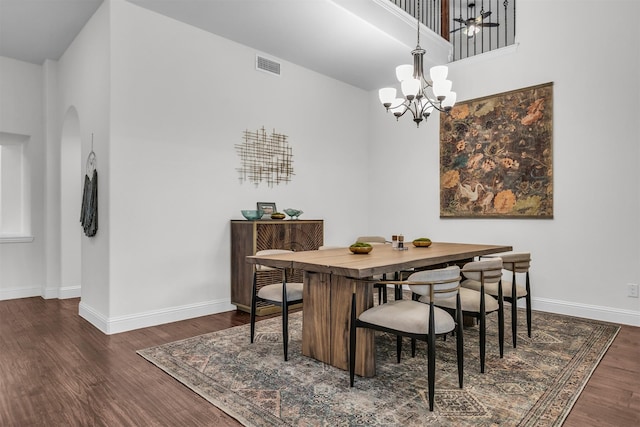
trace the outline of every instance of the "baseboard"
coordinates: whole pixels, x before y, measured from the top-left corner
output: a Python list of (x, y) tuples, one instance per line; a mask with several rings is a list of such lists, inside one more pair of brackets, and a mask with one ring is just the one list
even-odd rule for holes
[(81, 296), (81, 286), (69, 286), (67, 287), (62, 287), (59, 289), (59, 293), (58, 298), (61, 299), (80, 298)]
[(78, 314), (104, 333), (108, 335), (179, 321), (229, 311), (236, 310), (235, 306), (231, 304), (229, 299), (214, 301), (176, 307), (160, 310), (108, 318), (85, 304), (81, 300)]
[(108, 318), (103, 315), (91, 307), (86, 304), (81, 300), (79, 304), (79, 315), (86, 320), (103, 333), (108, 334)]
[(49, 287), (45, 288), (37, 287), (22, 288), (4, 289), (0, 289), (0, 301), (7, 300), (35, 297), (39, 296), (45, 299), (52, 299), (56, 298), (60, 299), (77, 298), (81, 296), (81, 286), (70, 286), (68, 287)]
[[(603, 321), (634, 326), (640, 326), (640, 311), (618, 309), (614, 309), (609, 307), (575, 303), (564, 301), (541, 298), (532, 298), (532, 309), (539, 311), (548, 312)], [(519, 300), (519, 307), (522, 307), (523, 300)]]
[[(640, 326), (640, 311), (629, 310), (569, 302), (565, 301), (543, 298), (538, 298), (532, 297), (532, 309), (534, 310), (597, 320), (627, 325), (634, 326)], [(523, 308), (527, 306), (524, 299), (518, 300), (518, 307)]]
[(77, 298), (81, 297), (81, 286), (77, 285), (78, 286), (54, 287), (49, 287), (44, 289), (42, 296), (45, 299), (55, 299), (53, 298), (62, 299)]
[(20, 288), (0, 289), (0, 301), (4, 300), (8, 300), (34, 297), (42, 295), (42, 287), (29, 287), (27, 288)]

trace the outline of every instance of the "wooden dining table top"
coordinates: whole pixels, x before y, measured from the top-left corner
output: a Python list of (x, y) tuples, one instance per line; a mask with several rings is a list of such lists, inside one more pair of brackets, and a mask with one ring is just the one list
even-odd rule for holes
[(412, 268), (426, 267), (453, 261), (468, 259), (478, 256), (510, 251), (513, 247), (506, 245), (496, 245), (461, 243), (434, 242), (428, 247), (414, 247), (409, 241), (407, 250), (396, 250), (389, 244), (382, 244), (374, 245), (372, 251), (367, 254), (352, 254), (348, 247), (286, 253), (282, 254), (246, 256), (249, 263), (281, 268), (291, 268), (321, 273), (326, 273), (355, 278), (365, 278), (380, 274), (404, 270)]

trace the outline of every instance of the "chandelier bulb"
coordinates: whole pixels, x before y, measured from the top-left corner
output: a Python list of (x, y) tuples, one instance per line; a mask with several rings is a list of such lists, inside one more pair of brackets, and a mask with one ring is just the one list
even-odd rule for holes
[(396, 98), (396, 89), (394, 88), (383, 88), (379, 90), (379, 99), (380, 101), (387, 110), (389, 109)]
[(406, 99), (410, 101), (417, 95), (420, 93), (421, 85), (421, 81), (417, 79), (410, 78), (405, 80), (401, 82), (401, 89)]
[(431, 67), (430, 71), (430, 75), (432, 82), (446, 80), (448, 72), (448, 67), (444, 65), (437, 65), (439, 66), (435, 66)]
[(401, 82), (413, 78), (412, 76), (413, 72), (413, 66), (408, 64), (402, 64), (404, 65), (397, 66), (396, 69), (396, 76), (398, 81)]
[(447, 108), (450, 110), (456, 102), (457, 96), (456, 92), (452, 91), (450, 91), (446, 96), (446, 97), (441, 103), (442, 107), (448, 112)]
[(438, 81), (435, 81), (432, 88), (434, 94), (439, 101), (444, 100), (447, 95), (451, 92), (452, 84), (452, 80), (442, 80)]

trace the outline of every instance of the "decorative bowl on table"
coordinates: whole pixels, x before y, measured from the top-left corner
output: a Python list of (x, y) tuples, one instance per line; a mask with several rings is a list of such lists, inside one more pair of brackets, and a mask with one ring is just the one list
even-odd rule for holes
[(271, 218), (274, 219), (284, 219), (285, 217), (285, 213), (275, 212), (271, 214)]
[(283, 210), (291, 219), (298, 219), (299, 217), (303, 212), (302, 210), (288, 208)]
[(412, 242), (415, 247), (427, 247), (431, 246), (432, 242), (429, 238), (417, 238), (419, 239), (414, 239), (413, 242)]
[(259, 219), (263, 216), (264, 212), (265, 211), (259, 210), (241, 210), (242, 215), (248, 220), (255, 220)]
[(371, 244), (362, 242), (358, 242), (349, 246), (349, 249), (352, 253), (357, 254), (366, 254), (370, 253), (373, 249), (373, 247)]

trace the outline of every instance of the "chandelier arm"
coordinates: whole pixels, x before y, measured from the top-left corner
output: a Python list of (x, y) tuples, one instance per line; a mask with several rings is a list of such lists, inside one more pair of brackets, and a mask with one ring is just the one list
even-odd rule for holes
[[(426, 97), (426, 92), (424, 89), (432, 87), (432, 86), (429, 82), (424, 79), (423, 80), (425, 86), (421, 88), (420, 92), (422, 93), (422, 98), (430, 105), (435, 109), (440, 112), (448, 112), (451, 108), (447, 109), (446, 107), (442, 107), (441, 103), (443, 102), (441, 101), (437, 101), (433, 100), (427, 96)], [(426, 104), (422, 109), (423, 112), (427, 106)]]
[[(448, 110), (446, 107), (442, 107), (439, 102), (438, 105), (429, 99), (427, 99), (430, 105), (434, 107), (433, 108), (440, 112), (448, 112)], [(424, 111), (425, 109), (426, 108), (421, 109)]]
[[(405, 100), (403, 103), (395, 107), (389, 108), (387, 108), (387, 111), (391, 111), (398, 120), (401, 117), (410, 109), (408, 104), (406, 103), (409, 101)], [(404, 106), (406, 107), (402, 113), (398, 113), (395, 111), (392, 110), (396, 109), (401, 107)]]
[[(413, 120), (416, 124), (418, 128), (420, 123), (421, 122), (423, 121), (423, 109), (419, 108), (418, 104), (412, 101), (405, 111), (410, 110), (413, 116)], [(425, 120), (427, 116), (424, 116)]]
[[(412, 114), (414, 118), (414, 120), (417, 118), (422, 116), (422, 113), (423, 109), (418, 110), (418, 109), (414, 102), (405, 99), (405, 101), (401, 104), (394, 108), (387, 110), (390, 111), (398, 118), (402, 117), (407, 111), (411, 111)], [(402, 107), (403, 105), (405, 108), (403, 112), (401, 113), (394, 112), (393, 109)], [(420, 114), (417, 113), (419, 112)]]
[(423, 98), (432, 106), (436, 109), (441, 112), (444, 112), (445, 110), (441, 105), (441, 101), (436, 102), (427, 96), (426, 90), (425, 89), (429, 88), (433, 88), (433, 82), (429, 80), (427, 80), (422, 74), (421, 82), (422, 80), (422, 84), (420, 89), (420, 93), (422, 93)]
[(398, 114), (398, 113), (393, 112), (394, 116), (399, 119), (401, 117), (405, 115), (408, 110), (409, 109), (405, 109), (402, 113)]

